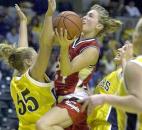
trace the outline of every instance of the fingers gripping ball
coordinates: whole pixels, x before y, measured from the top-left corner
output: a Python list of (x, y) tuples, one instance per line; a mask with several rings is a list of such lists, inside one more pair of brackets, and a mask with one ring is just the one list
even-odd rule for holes
[(60, 29), (61, 27), (64, 31), (66, 29), (68, 33), (67, 36), (68, 39), (70, 40), (74, 38), (75, 37), (77, 37), (81, 34), (82, 30), (82, 21), (79, 15), (74, 12), (70, 11), (65, 11), (61, 13), (53, 20), (53, 25), (54, 29), (57, 28), (58, 33), (60, 33)]

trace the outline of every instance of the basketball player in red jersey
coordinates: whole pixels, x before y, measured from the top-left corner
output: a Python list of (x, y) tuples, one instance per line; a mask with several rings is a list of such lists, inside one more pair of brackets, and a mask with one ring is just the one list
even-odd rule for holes
[(99, 46), (95, 38), (95, 37), (100, 36), (109, 32), (111, 32), (116, 31), (121, 24), (122, 23), (118, 21), (110, 18), (108, 12), (102, 7), (98, 5), (94, 5), (91, 9), (87, 14), (87, 15), (83, 17), (83, 32), (84, 36), (77, 39), (71, 44), (70, 43), (72, 42), (67, 39), (67, 31), (62, 29), (61, 29), (59, 34), (56, 29), (55, 33), (61, 48), (60, 51), (60, 59), (59, 63), (57, 67), (57, 71), (55, 79), (55, 84), (56, 92), (58, 96), (64, 96), (64, 100), (55, 107), (52, 108), (51, 111), (47, 112), (37, 123), (37, 130), (62, 130), (66, 129), (71, 130), (87, 130), (89, 129), (86, 123), (86, 112), (81, 112), (81, 104), (77, 102), (77, 99), (80, 99), (88, 95), (82, 90), (76, 90), (77, 87), (80, 86), (83, 88), (85, 88), (93, 72), (95, 64), (97, 63), (99, 55)]

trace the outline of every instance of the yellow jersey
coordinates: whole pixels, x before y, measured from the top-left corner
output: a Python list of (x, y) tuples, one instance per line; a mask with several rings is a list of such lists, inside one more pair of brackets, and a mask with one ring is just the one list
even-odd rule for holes
[(13, 99), (16, 108), (16, 112), (19, 120), (19, 130), (36, 130), (35, 125), (35, 124), (38, 120), (42, 116), (52, 108), (56, 101), (52, 91), (53, 87), (52, 83), (42, 83), (35, 80), (30, 77), (27, 70), (27, 72), (20, 77), (16, 77), (15, 75), (12, 79), (11, 84), (10, 90), (11, 88), (11, 95)]
[(141, 113), (138, 117), (137, 128), (137, 130), (142, 130), (142, 115)]
[[(112, 130), (110, 129), (117, 130), (123, 130), (123, 129), (125, 126), (125, 119), (126, 117), (125, 112), (122, 111), (118, 109), (116, 109), (111, 106), (107, 104), (102, 105), (104, 106), (97, 106), (88, 117), (87, 121), (90, 126), (91, 126), (91, 130)], [(123, 80), (121, 75), (122, 69), (117, 69), (119, 70), (114, 71), (108, 75), (96, 86), (95, 90), (95, 94), (112, 94), (117, 95), (119, 90), (120, 90), (119, 88), (121, 85)]]

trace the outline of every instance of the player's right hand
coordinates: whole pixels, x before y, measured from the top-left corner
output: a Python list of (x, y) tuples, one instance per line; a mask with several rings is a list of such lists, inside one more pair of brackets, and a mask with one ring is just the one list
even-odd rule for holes
[(48, 0), (48, 9), (46, 14), (49, 16), (52, 16), (56, 9), (56, 0)]
[(27, 22), (27, 17), (26, 16), (22, 11), (18, 5), (19, 4), (15, 4), (15, 7), (21, 22), (23, 21)]

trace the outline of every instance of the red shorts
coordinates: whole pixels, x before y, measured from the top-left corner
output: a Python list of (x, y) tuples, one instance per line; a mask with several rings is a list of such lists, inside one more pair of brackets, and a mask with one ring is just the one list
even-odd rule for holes
[(67, 109), (70, 116), (73, 122), (73, 124), (71, 127), (64, 129), (67, 130), (89, 130), (89, 128), (88, 128), (86, 120), (87, 120), (87, 113), (85, 112), (81, 112), (81, 104), (74, 100), (70, 99), (65, 99), (67, 100), (64, 100), (56, 106), (59, 106), (57, 107), (65, 108)]

